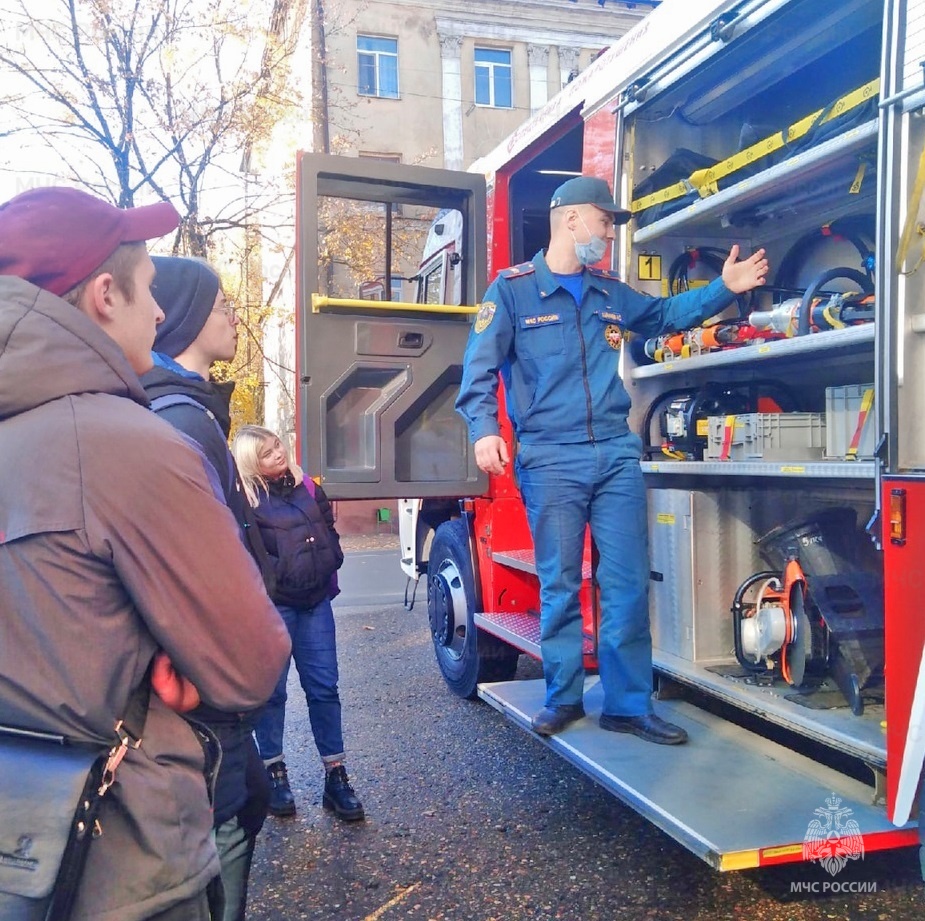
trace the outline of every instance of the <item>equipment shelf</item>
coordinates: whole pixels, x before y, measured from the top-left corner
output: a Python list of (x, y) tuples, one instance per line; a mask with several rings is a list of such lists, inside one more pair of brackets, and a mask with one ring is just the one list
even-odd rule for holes
[(884, 769), (886, 762), (886, 740), (882, 723), (884, 710), (882, 704), (867, 703), (862, 716), (855, 716), (845, 702), (832, 708), (814, 709), (801, 705), (794, 700), (794, 692), (751, 683), (745, 679), (731, 679), (722, 674), (717, 662), (692, 662), (658, 649), (653, 649), (653, 663), (656, 669), (680, 682), (702, 690), (746, 712), (752, 713), (826, 746), (862, 760), (872, 768)]
[(875, 333), (874, 323), (869, 323), (788, 339), (772, 340), (675, 360), (665, 363), (641, 366), (632, 369), (630, 376), (632, 380), (641, 380), (692, 371), (740, 365), (747, 365), (766, 360), (796, 358), (825, 349), (827, 355), (836, 350), (849, 350), (862, 351), (873, 344)]
[[(730, 210), (786, 201), (788, 209), (810, 202), (816, 208), (819, 194), (825, 194), (824, 178), (838, 179), (831, 194), (843, 197), (855, 174), (859, 153), (875, 141), (877, 134), (877, 120), (866, 123), (701, 200), (636, 231), (633, 235), (634, 244), (639, 245), (683, 228), (685, 233), (695, 230), (715, 232)], [(840, 182), (847, 175), (847, 182)]]
[(640, 464), (644, 474), (675, 475), (770, 477), (820, 479), (828, 478), (837, 479), (873, 480), (876, 474), (876, 461), (804, 461), (796, 460), (791, 462), (741, 461), (684, 461), (667, 459), (663, 461), (644, 461)]

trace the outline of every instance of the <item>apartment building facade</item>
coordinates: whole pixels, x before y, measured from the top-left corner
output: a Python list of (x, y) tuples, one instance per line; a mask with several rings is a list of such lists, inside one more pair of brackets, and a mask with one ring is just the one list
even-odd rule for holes
[(325, 0), (324, 31), (328, 130), (331, 148), (338, 152), (462, 170), (495, 146), (592, 61), (596, 55), (634, 26), (656, 4), (652, 2), (623, 2), (592, 0), (469, 0), (465, 3), (436, 0), (366, 0), (358, 5), (341, 0)]
[[(597, 55), (627, 32), (659, 3), (600, 0), (469, 0), (465, 3), (432, 0), (311, 0), (312, 34), (312, 65), (312, 146), (315, 151), (462, 170), (493, 149), (593, 61)], [(264, 347), (267, 355), (266, 419), (271, 428), (294, 438), (296, 375), (286, 371), (295, 367), (297, 349), (292, 323), (267, 324)], [(349, 297), (400, 298), (401, 285), (375, 293), (376, 273), (358, 274), (335, 256), (331, 271), (336, 280), (329, 293)], [(375, 525), (375, 502), (337, 503), (341, 533), (362, 533)], [(400, 265), (400, 254), (393, 253), (396, 274), (414, 275), (422, 250), (413, 246)], [(411, 239), (425, 239), (430, 218), (418, 214), (422, 227), (408, 231), (414, 217), (407, 209), (402, 219)], [(355, 227), (371, 219), (367, 209), (359, 208), (355, 220), (340, 220)], [(355, 235), (347, 241), (357, 248)]]

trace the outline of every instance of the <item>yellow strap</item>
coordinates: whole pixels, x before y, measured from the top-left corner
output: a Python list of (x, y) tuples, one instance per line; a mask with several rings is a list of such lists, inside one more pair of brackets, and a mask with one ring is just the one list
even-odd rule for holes
[(687, 194), (693, 189), (697, 189), (701, 196), (705, 197), (718, 191), (718, 181), (782, 148), (787, 144), (804, 136), (817, 124), (823, 124), (862, 104), (879, 93), (879, 77), (867, 83), (838, 99), (828, 110), (822, 108), (789, 126), (785, 136), (783, 130), (733, 155), (710, 168), (696, 171), (687, 179), (633, 201), (630, 207), (634, 214), (657, 204), (672, 200)]
[(722, 442), (721, 451), (719, 457), (720, 461), (729, 459), (734, 436), (734, 432), (736, 420), (736, 415), (726, 415), (725, 417), (722, 435)]
[(904, 268), (913, 233), (920, 226), (917, 220), (922, 194), (925, 189), (925, 146), (923, 146), (918, 165), (912, 192), (909, 199), (904, 224), (897, 251), (897, 271), (901, 274), (913, 274), (922, 263), (921, 257), (914, 268), (907, 273)]
[(868, 163), (867, 158), (862, 158), (861, 157), (856, 175), (849, 189), (849, 194), (859, 194), (866, 171)]
[(858, 416), (858, 420), (852, 440), (846, 455), (846, 459), (856, 459), (857, 457), (862, 430), (873, 403), (874, 391), (871, 387), (864, 391)]
[(830, 302), (823, 308), (823, 315), (826, 320), (833, 329), (845, 328), (846, 324), (841, 321), (839, 313), (834, 307), (841, 305), (834, 305)]
[(694, 189), (688, 180), (681, 180), (681, 181), (645, 196), (632, 202), (630, 207), (631, 211), (635, 213), (646, 209), (654, 205), (669, 201), (687, 194)]

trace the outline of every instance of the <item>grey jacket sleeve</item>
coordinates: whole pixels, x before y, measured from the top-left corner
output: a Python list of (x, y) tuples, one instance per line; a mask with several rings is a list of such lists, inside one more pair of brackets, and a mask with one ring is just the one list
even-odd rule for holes
[(84, 444), (82, 452), (88, 535), (96, 553), (110, 558), (127, 593), (158, 645), (167, 652), (177, 669), (195, 684), (204, 702), (223, 710), (235, 712), (253, 709), (268, 699), (291, 652), (287, 629), (265, 591), (261, 575), (241, 541), (237, 524), (228, 508), (214, 496), (203, 469), (203, 461), (168, 424), (145, 411), (132, 442), (120, 441), (120, 454), (114, 457), (111, 446)]

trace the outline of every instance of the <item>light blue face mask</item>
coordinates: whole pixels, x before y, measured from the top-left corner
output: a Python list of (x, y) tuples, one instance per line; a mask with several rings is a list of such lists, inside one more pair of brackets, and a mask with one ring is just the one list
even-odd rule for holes
[(582, 266), (594, 265), (602, 259), (607, 249), (607, 240), (592, 233), (581, 215), (579, 216), (589, 236), (589, 241), (586, 243), (579, 243), (575, 238), (572, 231), (576, 256)]

